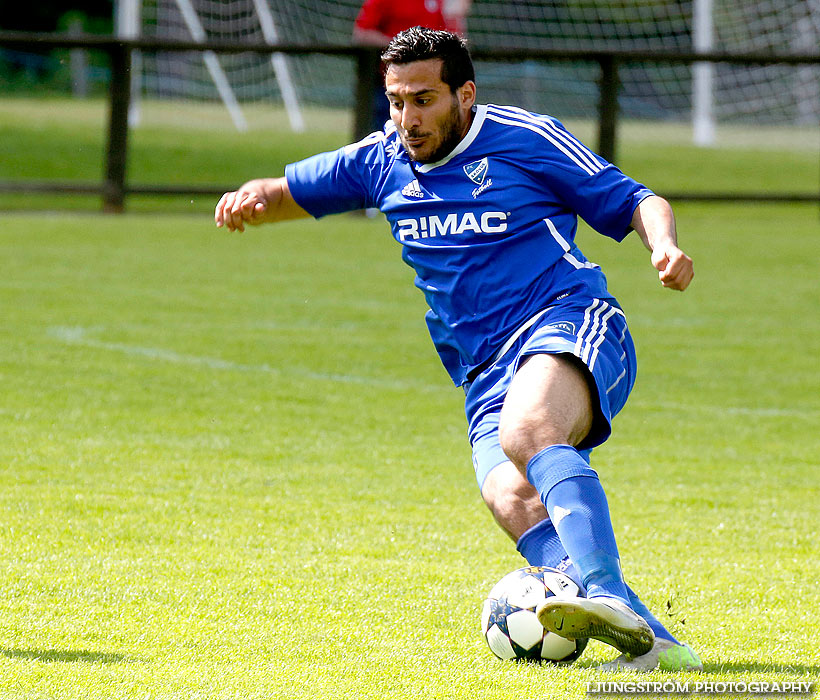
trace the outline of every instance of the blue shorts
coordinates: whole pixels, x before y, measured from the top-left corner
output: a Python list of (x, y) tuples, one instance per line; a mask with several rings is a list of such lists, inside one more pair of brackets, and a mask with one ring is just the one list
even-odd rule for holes
[(488, 366), (482, 370), (465, 385), (466, 400), (465, 405), (477, 481), (480, 488), (490, 471), (501, 463), (509, 460), (501, 448), (498, 437), (498, 428), (500, 412), (512, 379), (524, 357), (536, 354), (572, 354), (586, 366), (594, 380), (597, 396), (593, 396), (595, 411), (592, 428), (587, 436), (577, 447), (589, 462), (590, 449), (603, 443), (611, 433), (611, 420), (623, 407), (634, 384), (637, 366), (634, 346), (622, 311), (611, 297), (606, 299), (573, 295), (544, 310), (524, 324), (499, 351)]

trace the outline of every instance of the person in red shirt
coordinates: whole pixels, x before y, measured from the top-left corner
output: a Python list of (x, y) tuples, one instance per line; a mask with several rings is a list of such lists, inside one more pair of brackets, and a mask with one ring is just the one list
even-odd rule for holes
[[(395, 35), (411, 27), (421, 26), (436, 30), (445, 30), (463, 35), (465, 31), (465, 20), (472, 0), (365, 0), (354, 23), (353, 34), (353, 42), (361, 45), (385, 47)], [(381, 130), (390, 117), (389, 104), (383, 92), (383, 72), (374, 78), (375, 89), (373, 114), (371, 126), (372, 130)]]
[(379, 46), (384, 46), (399, 32), (414, 26), (422, 26), (438, 30), (451, 29), (444, 15), (444, 0), (404, 0), (400, 3), (393, 0), (365, 0), (354, 23), (353, 38), (358, 43)]

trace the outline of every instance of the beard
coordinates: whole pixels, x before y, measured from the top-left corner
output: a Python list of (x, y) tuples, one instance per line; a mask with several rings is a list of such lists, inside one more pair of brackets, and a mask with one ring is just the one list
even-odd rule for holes
[(450, 153), (463, 138), (464, 126), (459, 107), (458, 100), (454, 95), (450, 110), (438, 125), (438, 143), (434, 143), (428, 153), (421, 153), (407, 144), (406, 138), (414, 138), (425, 134), (417, 131), (410, 131), (400, 135), (405, 148), (412, 160), (424, 164), (438, 162)]

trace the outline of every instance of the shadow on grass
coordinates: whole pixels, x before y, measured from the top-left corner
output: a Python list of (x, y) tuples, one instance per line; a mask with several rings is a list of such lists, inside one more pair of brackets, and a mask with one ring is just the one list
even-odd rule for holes
[[(820, 676), (820, 665), (806, 664), (792, 664), (772, 662), (766, 663), (754, 661), (712, 662), (704, 661), (703, 675), (722, 674), (743, 674), (748, 675), (773, 673), (788, 676), (792, 676), (797, 680), (814, 680)], [(582, 660), (575, 663), (574, 667), (594, 670), (603, 662), (599, 661)], [(531, 663), (539, 664), (539, 660), (535, 660)]]
[(91, 651), (48, 649), (30, 649), (0, 648), (0, 655), (13, 659), (30, 660), (35, 660), (47, 663), (77, 663), (100, 664), (117, 664), (136, 660), (121, 654)]
[(704, 662), (704, 673), (773, 673), (798, 676), (805, 680), (807, 676), (820, 676), (820, 665), (792, 664), (779, 663), (775, 662), (769, 663), (736, 661), (738, 662), (724, 662), (712, 663)]

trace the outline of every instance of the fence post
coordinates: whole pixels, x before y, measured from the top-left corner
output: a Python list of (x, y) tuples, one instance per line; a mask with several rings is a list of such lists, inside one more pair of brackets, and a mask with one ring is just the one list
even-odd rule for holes
[(614, 164), (616, 157), (617, 123), (619, 110), (618, 103), (619, 81), (617, 59), (611, 55), (600, 55), (599, 60), (601, 70), (600, 85), (598, 151), (600, 155), (608, 161)]
[(110, 213), (120, 213), (124, 211), (125, 195), (125, 179), (127, 158), (128, 118), (130, 103), (130, 78), (131, 48), (125, 44), (116, 42), (109, 50), (111, 69), (111, 76), (109, 86), (110, 107), (105, 179), (103, 187), (103, 211)]
[(376, 92), (380, 83), (380, 50), (376, 47), (362, 47), (357, 54), (355, 97), (354, 128), (354, 141), (358, 141), (373, 131), (373, 115), (375, 107)]

